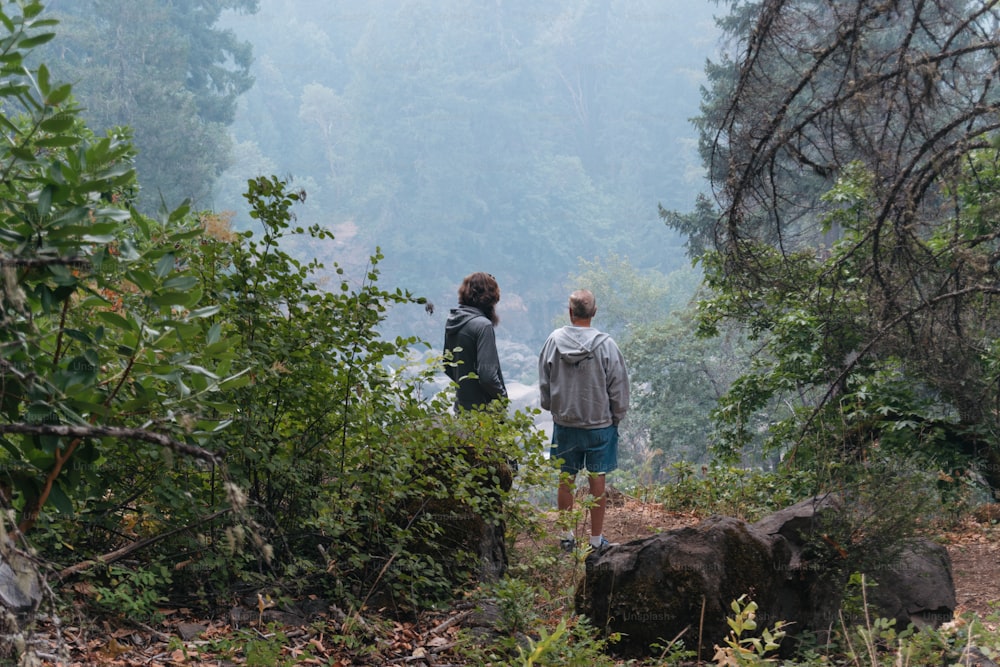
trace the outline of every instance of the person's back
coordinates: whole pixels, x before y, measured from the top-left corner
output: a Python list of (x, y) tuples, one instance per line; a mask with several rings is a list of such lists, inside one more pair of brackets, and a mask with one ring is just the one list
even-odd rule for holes
[(495, 304), (499, 301), (500, 291), (495, 279), (487, 273), (475, 273), (466, 277), (459, 289), (459, 306), (451, 310), (445, 326), (444, 351), (451, 354), (451, 361), (445, 364), (445, 372), (458, 386), (456, 394), (456, 407), (464, 409), (472, 409), (507, 396), (496, 346), (494, 327), (499, 321), (495, 313)]
[(623, 357), (617, 345), (609, 335), (589, 326), (565, 326), (553, 332), (543, 347), (540, 357), (547, 370), (540, 374), (541, 407), (551, 411), (554, 423), (565, 426), (588, 429), (606, 427), (617, 423), (624, 417), (628, 404), (628, 386)]

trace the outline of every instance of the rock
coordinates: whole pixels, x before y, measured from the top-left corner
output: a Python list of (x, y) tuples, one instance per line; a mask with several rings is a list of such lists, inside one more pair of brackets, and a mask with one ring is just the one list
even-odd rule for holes
[(18, 550), (0, 526), (0, 663), (5, 664), (7, 660), (24, 654), (25, 645), (21, 630), (28, 625), (33, 614), (37, 610), (43, 599), (43, 580), (35, 564)]
[(936, 627), (953, 619), (953, 613), (956, 606), (956, 598), (950, 558), (945, 547), (927, 540), (919, 539), (908, 542), (895, 560), (868, 573), (877, 585), (868, 592), (869, 602), (876, 607), (880, 616), (896, 620), (896, 628), (904, 628), (912, 622), (916, 627)]
[(42, 584), (39, 572), (31, 561), (13, 549), (0, 549), (0, 604), (18, 616), (23, 616), (32, 612), (37, 609), (42, 600)]
[(980, 649), (974, 646), (969, 646), (963, 650), (959, 664), (970, 667), (998, 667), (997, 663), (989, 657)]
[[(837, 523), (843, 505), (835, 496), (812, 498), (775, 513), (754, 524), (728, 517), (710, 517), (697, 526), (679, 529), (610, 548), (588, 557), (584, 577), (577, 590), (576, 609), (600, 629), (624, 634), (614, 650), (631, 656), (650, 655), (653, 642), (663, 645), (680, 635), (688, 649), (700, 646), (702, 656), (709, 656), (713, 646), (722, 643), (730, 631), (727, 618), (733, 615), (730, 604), (744, 595), (757, 604), (756, 620), (758, 629), (770, 628), (780, 621), (787, 622), (790, 636), (783, 649), (794, 643), (794, 634), (809, 630), (824, 642), (832, 629), (840, 626), (845, 588), (853, 566), (848, 549), (839, 546), (827, 531)], [(899, 631), (911, 624), (937, 626), (952, 619), (956, 601), (949, 557), (945, 548), (925, 540), (911, 540), (899, 545), (897, 555), (865, 568), (866, 581), (878, 584), (867, 590), (868, 618), (895, 618)], [(864, 618), (845, 618), (850, 625), (864, 622)]]
[(193, 640), (200, 634), (208, 629), (208, 625), (197, 623), (180, 623), (177, 627), (177, 631), (182, 640), (187, 641)]
[(685, 646), (695, 647), (700, 639), (704, 655), (715, 643), (722, 643), (729, 630), (726, 618), (730, 611), (730, 603), (748, 592), (759, 606), (758, 619), (764, 620), (776, 604), (783, 571), (775, 566), (775, 554), (789, 555), (786, 550), (773, 548), (773, 540), (745, 522), (729, 517), (711, 517), (697, 526), (672, 531), (613, 547), (587, 559), (584, 579), (577, 592), (576, 608), (598, 627), (624, 634), (615, 649), (627, 655), (646, 655), (652, 642), (664, 644), (682, 633)]
[[(396, 522), (402, 527), (411, 525), (418, 519), (427, 519), (436, 524), (438, 530), (432, 539), (423, 540), (407, 547), (411, 553), (426, 554), (441, 565), (447, 577), (455, 583), (465, 582), (471, 577), (481, 582), (495, 582), (502, 578), (508, 566), (508, 557), (506, 549), (506, 525), (502, 518), (501, 491), (510, 491), (515, 471), (510, 462), (480, 457), (472, 447), (457, 446), (450, 452), (442, 451), (442, 458), (458, 455), (465, 458), (473, 470), (477, 470), (475, 479), (483, 493), (474, 508), (465, 498), (451, 497), (412, 499)], [(426, 475), (443, 477), (447, 472), (430, 466)]]
[(903, 630), (912, 622), (918, 627), (937, 626), (952, 619), (956, 601), (950, 559), (944, 547), (922, 539), (908, 541), (899, 546), (899, 551), (885, 561), (861, 568), (867, 583), (875, 584), (866, 591), (870, 609), (856, 618), (844, 616), (841, 609), (845, 587), (850, 574), (834, 549), (827, 553), (819, 553), (816, 546), (825, 534), (825, 530), (843, 508), (838, 497), (827, 495), (808, 499), (774, 513), (754, 524), (755, 528), (786, 543), (792, 553), (783, 580), (777, 613), (795, 622), (793, 632), (809, 629), (827, 638), (832, 628), (839, 627), (842, 618), (848, 625), (865, 623), (864, 613), (870, 618), (884, 617), (896, 620), (897, 629)]
[(778, 601), (773, 610), (776, 620), (784, 620), (793, 623), (789, 628), (790, 635), (806, 630), (818, 632), (823, 641), (829, 641), (831, 629), (839, 626), (841, 604), (849, 573), (843, 571), (839, 562), (832, 563), (826, 558), (827, 554), (818, 551), (817, 541), (834, 520), (842, 505), (838, 496), (826, 494), (801, 501), (767, 516), (753, 525), (757, 530), (771, 537), (776, 545), (782, 545), (790, 553), (786, 563), (774, 565), (781, 573)]

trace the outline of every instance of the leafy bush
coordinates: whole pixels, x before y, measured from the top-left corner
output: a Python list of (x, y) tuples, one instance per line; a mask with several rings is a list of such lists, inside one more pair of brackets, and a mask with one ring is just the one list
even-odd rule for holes
[(817, 493), (817, 478), (814, 472), (789, 469), (770, 471), (737, 468), (715, 461), (709, 464), (698, 467), (688, 463), (674, 463), (669, 470), (673, 479), (652, 491), (652, 500), (663, 503), (668, 510), (687, 511), (703, 514), (722, 514), (752, 521)]
[(31, 532), (43, 555), (63, 562), (65, 576), (98, 562), (85, 559), (116, 549), (159, 565), (114, 575), (144, 584), (130, 588), (131, 605), (149, 606), (148, 590), (186, 591), (214, 604), (237, 583), (255, 586), (272, 579), (303, 587), (303, 572), (325, 571), (326, 576), (309, 580), (359, 605), (378, 590), (406, 603), (443, 595), (478, 567), (478, 554), (455, 545), (448, 529), (457, 516), (497, 529), (502, 525), (513, 459), (540, 455), (541, 443), (528, 415), (499, 411), (454, 416), (446, 396), (426, 396), (440, 361), (413, 362), (417, 338), (382, 339), (378, 329), (391, 307), (422, 301), (406, 292), (378, 287), (379, 250), (358, 285), (334, 264), (340, 283), (323, 289), (315, 281), (321, 262), (298, 262), (284, 248), (298, 236), (317, 244), (332, 238), (324, 228), (296, 228), (292, 208), (306, 196), (273, 176), (250, 180), (246, 197), (261, 234), (234, 233), (225, 215), (178, 208), (151, 220), (129, 207), (137, 185), (127, 130), (96, 139), (79, 121), (69, 85), (53, 85), (43, 64), (30, 74), (23, 63), (31, 48), (54, 37), (37, 1), (3, 8), (3, 123), (6, 140), (0, 148), (0, 261), (3, 269), (0, 302), (0, 499), (20, 512), (22, 533)]

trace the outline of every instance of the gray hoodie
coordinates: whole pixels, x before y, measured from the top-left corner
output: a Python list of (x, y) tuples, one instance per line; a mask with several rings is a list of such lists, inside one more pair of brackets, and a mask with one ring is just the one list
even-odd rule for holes
[(546, 341), (539, 356), (539, 382), (542, 408), (551, 411), (554, 423), (564, 426), (587, 429), (593, 429), (616, 425), (624, 418), (629, 406), (629, 383), (624, 358), (617, 345), (609, 335), (591, 327), (564, 326), (552, 332)]

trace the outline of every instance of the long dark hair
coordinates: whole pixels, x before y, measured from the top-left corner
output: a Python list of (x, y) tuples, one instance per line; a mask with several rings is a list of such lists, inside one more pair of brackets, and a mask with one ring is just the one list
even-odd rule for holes
[(496, 280), (492, 275), (482, 272), (477, 272), (465, 277), (458, 291), (458, 301), (460, 305), (472, 306), (480, 310), (491, 322), (495, 326), (500, 322), (495, 310), (495, 306), (500, 299), (500, 289)]

